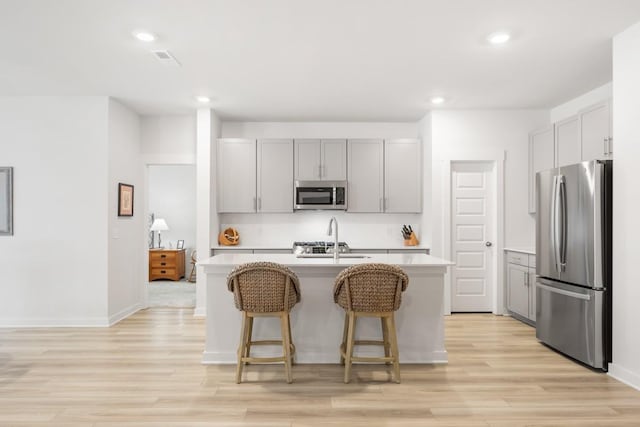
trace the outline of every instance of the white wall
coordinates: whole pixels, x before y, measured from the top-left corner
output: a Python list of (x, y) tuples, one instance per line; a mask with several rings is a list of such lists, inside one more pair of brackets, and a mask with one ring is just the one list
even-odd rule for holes
[(612, 82), (609, 82), (582, 95), (555, 107), (550, 110), (550, 123), (554, 123), (574, 115), (579, 111), (594, 104), (598, 103), (611, 98), (613, 93), (613, 86)]
[(443, 162), (447, 160), (455, 160), (457, 156), (465, 153), (506, 152), (504, 178), (505, 222), (504, 226), (505, 246), (535, 247), (535, 217), (528, 215), (528, 132), (548, 123), (548, 112), (543, 110), (511, 110), (499, 111), (485, 110), (483, 111), (436, 111), (432, 112), (433, 182), (432, 190), (433, 204), (433, 254), (447, 256), (443, 251), (444, 246), (442, 206), (445, 199), (443, 193)]
[[(144, 276), (146, 270), (144, 252), (146, 248), (144, 237), (145, 219), (142, 200), (144, 192), (143, 167), (141, 158), (140, 121), (139, 116), (117, 101), (110, 99), (108, 106), (108, 145), (109, 157), (108, 218), (108, 243), (109, 247), (108, 260), (108, 312), (110, 325), (142, 308)], [(134, 185), (134, 215), (130, 217), (117, 217), (118, 197), (118, 183)]]
[[(150, 165), (148, 171), (148, 205), (149, 213), (154, 213), (155, 217), (165, 219), (170, 229), (161, 234), (163, 248), (176, 248), (177, 240), (184, 240), (188, 262), (189, 255), (196, 244), (196, 165)], [(157, 232), (154, 240), (157, 248), (158, 243)]]
[(430, 112), (421, 119), (418, 123), (418, 137), (422, 142), (423, 148), (422, 152), (423, 158), (423, 209), (420, 227), (421, 231), (421, 244), (427, 247), (432, 247), (433, 242), (432, 193), (432, 184), (433, 180), (432, 175), (433, 166), (432, 151), (432, 117)]
[(0, 165), (14, 167), (14, 236), (0, 236), (0, 325), (47, 325), (108, 325), (107, 306), (107, 227), (109, 210), (108, 187), (107, 117), (108, 97), (0, 97)]
[(637, 328), (640, 323), (640, 275), (638, 267), (640, 252), (638, 245), (640, 241), (640, 228), (638, 224), (638, 213), (640, 209), (640, 187), (638, 183), (637, 163), (640, 158), (640, 58), (640, 22), (615, 37), (613, 47), (613, 133), (615, 141), (613, 189), (613, 309), (613, 364), (609, 367), (611, 375), (640, 389), (640, 341)]
[[(215, 111), (208, 109), (199, 109), (197, 113), (197, 135), (196, 139), (197, 155), (197, 179), (196, 190), (197, 194), (196, 227), (197, 234), (196, 244), (198, 259), (207, 259), (210, 255), (210, 249), (216, 243), (218, 228), (218, 219), (216, 203), (216, 192), (215, 169), (216, 159), (215, 140), (220, 137), (222, 125)], [(196, 301), (195, 316), (202, 316), (206, 315), (206, 296), (207, 278), (199, 267), (196, 282)]]
[(326, 234), (330, 218), (335, 216), (339, 224), (339, 239), (354, 248), (382, 248), (403, 246), (403, 240), (401, 230), (403, 224), (411, 224), (419, 239), (421, 235), (421, 214), (402, 214), (352, 213), (341, 211), (300, 211), (295, 213), (285, 214), (223, 214), (219, 215), (221, 229), (232, 227), (236, 228), (240, 235), (240, 245), (247, 246), (286, 248), (291, 248), (294, 241), (330, 241), (334, 239)]
[(419, 127), (416, 122), (222, 122), (221, 137), (254, 138), (375, 138), (388, 138), (419, 137)]
[(196, 115), (180, 116), (144, 116), (141, 120), (141, 149), (144, 163), (149, 164), (196, 164)]

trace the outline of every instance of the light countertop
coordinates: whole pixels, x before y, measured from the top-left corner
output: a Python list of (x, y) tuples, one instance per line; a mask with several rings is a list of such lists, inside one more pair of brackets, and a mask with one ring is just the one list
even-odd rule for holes
[[(401, 243), (397, 244), (393, 243), (385, 245), (378, 244), (374, 245), (365, 245), (359, 244), (353, 245), (349, 244), (350, 251), (365, 250), (420, 250), (422, 251), (430, 249), (428, 246), (419, 245), (415, 246), (406, 246)], [(292, 250), (292, 244), (286, 246), (284, 245), (244, 245), (240, 244), (231, 246), (219, 245), (212, 246), (211, 249), (218, 250), (263, 250)]]
[(290, 267), (344, 267), (366, 263), (378, 263), (393, 264), (402, 267), (445, 267), (454, 265), (454, 262), (421, 253), (387, 254), (368, 254), (362, 257), (358, 258), (343, 257), (336, 260), (332, 258), (299, 258), (292, 254), (247, 254), (229, 253), (214, 256), (202, 261), (198, 262), (198, 265), (203, 266), (206, 273), (209, 267), (228, 267), (250, 262), (275, 262)]
[(505, 247), (504, 249), (505, 253), (506, 251), (522, 253), (531, 255), (535, 255), (535, 248), (519, 247)]

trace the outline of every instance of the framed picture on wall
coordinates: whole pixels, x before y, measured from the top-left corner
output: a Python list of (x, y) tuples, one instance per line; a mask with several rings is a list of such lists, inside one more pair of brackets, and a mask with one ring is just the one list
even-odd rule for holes
[(134, 186), (129, 184), (119, 183), (118, 186), (118, 216), (133, 216), (134, 196)]
[(183, 249), (184, 249), (184, 240), (178, 240), (177, 243), (176, 248), (180, 250)]

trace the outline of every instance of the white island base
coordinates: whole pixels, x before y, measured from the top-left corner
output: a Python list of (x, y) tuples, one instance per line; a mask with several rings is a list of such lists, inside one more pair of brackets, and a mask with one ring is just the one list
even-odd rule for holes
[[(444, 275), (451, 262), (424, 254), (372, 254), (366, 258), (342, 258), (336, 261), (331, 258), (300, 258), (287, 254), (221, 254), (199, 263), (207, 275), (206, 337), (203, 363), (208, 364), (236, 363), (236, 353), (240, 338), (241, 324), (241, 314), (235, 307), (232, 293), (227, 290), (226, 281), (227, 274), (237, 265), (248, 262), (269, 261), (286, 265), (294, 271), (300, 279), (301, 301), (291, 311), (292, 338), (296, 348), (296, 363), (338, 363), (340, 358), (338, 347), (342, 338), (344, 310), (333, 302), (333, 282), (340, 271), (351, 265), (374, 262), (398, 265), (409, 275), (409, 286), (403, 294), (400, 308), (395, 315), (401, 363), (447, 363), (447, 354), (444, 344), (444, 312), (443, 299)], [(257, 318), (253, 328), (253, 339), (280, 339), (279, 319)], [(376, 318), (358, 319), (356, 339), (379, 339), (381, 335), (380, 320)], [(281, 354), (281, 347), (252, 347), (252, 356)], [(356, 348), (355, 355), (382, 355), (382, 347), (363, 346)]]

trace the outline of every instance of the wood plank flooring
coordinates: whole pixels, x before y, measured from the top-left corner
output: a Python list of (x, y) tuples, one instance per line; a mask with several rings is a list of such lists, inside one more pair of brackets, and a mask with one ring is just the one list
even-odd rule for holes
[(446, 319), (446, 343), (450, 359), (448, 365), (401, 365), (403, 384), (389, 382), (389, 369), (383, 366), (354, 365), (351, 384), (342, 383), (343, 367), (336, 365), (297, 365), (293, 367), (294, 384), (286, 384), (282, 365), (247, 366), (243, 384), (235, 384), (234, 366), (203, 366), (200, 362), (204, 339), (204, 320), (194, 318), (188, 309), (154, 308), (142, 311), (110, 328), (0, 329), (0, 426), (266, 426), (504, 426), (640, 426), (640, 392), (603, 374), (592, 371), (550, 350), (536, 341), (534, 329), (510, 318), (476, 314), (451, 316)]

